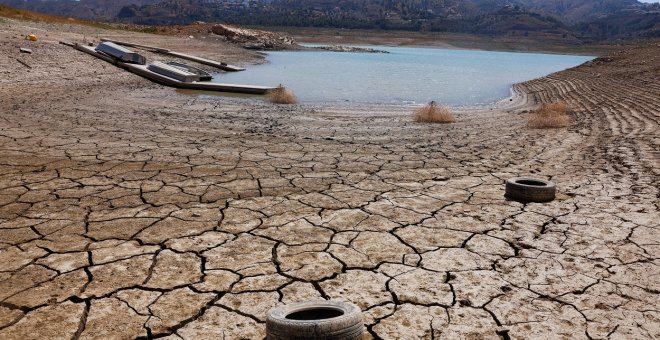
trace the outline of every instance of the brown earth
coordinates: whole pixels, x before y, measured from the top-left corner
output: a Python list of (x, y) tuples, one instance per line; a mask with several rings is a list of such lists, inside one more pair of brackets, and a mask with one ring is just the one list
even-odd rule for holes
[(595, 42), (587, 43), (576, 40), (559, 38), (555, 35), (548, 35), (541, 33), (533, 33), (528, 36), (518, 35), (503, 35), (499, 36), (441, 32), (424, 32), (385, 30), (356, 30), (344, 29), (288, 27), (284, 28), (270, 28), (291, 36), (300, 43), (314, 43), (348, 45), (382, 45), (470, 49), (504, 51), (517, 51), (593, 55), (595, 53), (599, 55), (621, 49), (615, 45)]
[[(659, 44), (646, 44), (579, 67), (516, 86), (512, 99), (485, 109), (459, 109), (455, 125), (414, 124), (410, 107), (376, 106), (277, 106), (258, 99), (191, 95), (154, 84), (57, 43), (58, 39), (88, 40), (106, 36), (149, 43), (238, 64), (260, 61), (260, 57), (219, 42), (5, 20), (0, 27), (0, 339), (83, 338), (263, 339), (265, 314), (274, 305), (312, 299), (337, 299), (355, 302), (365, 312), (366, 338), (400, 339), (441, 338), (579, 339), (584, 338), (651, 339), (660, 337), (660, 220), (659, 205), (660, 95)], [(505, 179), (525, 174), (555, 181), (559, 199), (547, 204), (523, 204), (503, 199)], [(564, 100), (574, 109), (572, 126), (563, 130), (525, 129), (525, 113), (537, 103)], [(43, 39), (33, 44), (21, 38), (33, 32)], [(32, 47), (33, 54), (19, 54), (18, 47)]]

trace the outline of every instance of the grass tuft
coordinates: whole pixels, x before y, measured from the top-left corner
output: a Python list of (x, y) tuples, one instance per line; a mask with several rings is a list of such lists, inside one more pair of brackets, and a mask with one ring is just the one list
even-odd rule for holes
[(433, 123), (454, 123), (456, 120), (454, 116), (450, 110), (444, 106), (438, 105), (435, 101), (431, 101), (430, 103), (414, 111), (414, 119), (416, 122)]
[(137, 32), (153, 34), (159, 33), (157, 27), (153, 26), (148, 26), (144, 27), (135, 29)]
[(268, 94), (271, 102), (277, 104), (297, 104), (298, 100), (294, 93), (286, 88), (280, 84), (276, 89), (270, 91)]
[(544, 104), (538, 109), (532, 113), (527, 122), (527, 126), (530, 128), (539, 129), (560, 128), (568, 126), (570, 123), (570, 118), (568, 114), (568, 105), (564, 102), (556, 102), (558, 103)]

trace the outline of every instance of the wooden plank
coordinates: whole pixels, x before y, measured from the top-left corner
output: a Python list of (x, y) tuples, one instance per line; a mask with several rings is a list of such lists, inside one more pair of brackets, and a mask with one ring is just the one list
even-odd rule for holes
[(243, 71), (246, 69), (240, 67), (207, 59), (177, 52), (171, 51), (165, 54), (183, 59), (194, 61), (199, 63), (211, 66), (227, 71), (232, 72)]
[(18, 62), (26, 67), (31, 69), (32, 67), (26, 63), (21, 60), (17, 58), (16, 59)]
[(271, 87), (248, 85), (228, 84), (224, 84), (208, 82), (201, 82), (185, 83), (156, 73), (152, 71), (148, 70), (147, 66), (131, 64), (125, 64), (127, 69), (132, 72), (159, 83), (170, 86), (180, 88), (198, 90), (213, 91), (262, 95), (275, 88)]
[(245, 68), (227, 64), (222, 62), (219, 62), (208, 59), (190, 55), (161, 48), (147, 45), (144, 45), (114, 40), (103, 38), (100, 40), (106, 42), (111, 42), (117, 44), (132, 47), (141, 48), (149, 50), (153, 52), (164, 54), (179, 58), (197, 62), (203, 64), (215, 67), (222, 70), (231, 72), (244, 71)]
[(163, 53), (170, 52), (168, 51), (170, 50), (161, 48), (148, 45), (137, 44), (133, 43), (119, 41), (105, 38), (103, 38), (99, 39), (103, 42), (110, 42), (121, 45), (131, 47), (140, 48), (148, 50), (155, 52)]

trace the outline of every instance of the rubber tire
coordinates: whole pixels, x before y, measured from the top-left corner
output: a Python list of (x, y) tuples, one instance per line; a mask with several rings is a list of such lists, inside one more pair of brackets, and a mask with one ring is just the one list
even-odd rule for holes
[(274, 334), (268, 331), (266, 339), (271, 340), (301, 340), (305, 339), (326, 340), (361, 340), (364, 332), (364, 326), (361, 324), (356, 324), (356, 325), (343, 331), (339, 331), (335, 333), (331, 334), (329, 333), (321, 335), (296, 335), (298, 336), (290, 335), (286, 335)]
[[(361, 310), (355, 305), (351, 303), (334, 301), (312, 301), (276, 307), (270, 311), (267, 317), (266, 324), (267, 339), (272, 340), (288, 339), (295, 340), (309, 339), (324, 340), (354, 340), (361, 339), (364, 328)], [(316, 320), (299, 320), (287, 319), (286, 316), (298, 311), (314, 308), (327, 308), (338, 309), (342, 311), (343, 315), (332, 318)]]
[[(521, 177), (516, 178), (512, 178), (506, 181), (505, 196), (506, 198), (517, 201), (526, 203), (531, 202), (536, 202), (541, 203), (555, 200), (556, 188), (555, 184), (549, 181), (531, 178)], [(531, 181), (544, 183), (544, 186), (527, 185), (519, 182), (521, 181)]]

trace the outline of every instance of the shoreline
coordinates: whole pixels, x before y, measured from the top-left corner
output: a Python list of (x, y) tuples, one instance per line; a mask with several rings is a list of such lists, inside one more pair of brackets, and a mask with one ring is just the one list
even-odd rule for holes
[[(478, 47), (463, 47), (451, 45), (415, 44), (390, 45), (383, 43), (367, 43), (363, 44), (355, 43), (350, 43), (348, 44), (342, 44), (339, 46), (358, 47), (369, 47), (373, 48), (384, 47), (412, 48), (427, 49), (457, 50), (476, 51), (512, 53), (538, 54), (561, 55), (588, 56), (596, 58), (608, 52), (601, 51), (597, 52), (595, 48), (592, 52), (587, 51), (581, 52), (569, 52), (557, 51), (550, 49), (542, 50), (505, 49)], [(301, 46), (308, 44), (323, 46), (329, 46), (333, 44), (332, 42), (323, 42), (323, 40), (308, 40), (303, 38), (305, 41), (300, 42)], [(289, 52), (305, 52), (305, 50), (292, 50)]]
[[(362, 102), (340, 101), (301, 101), (299, 105), (307, 105), (315, 107), (341, 107), (364, 106), (376, 108), (398, 107), (411, 108), (422, 106), (426, 104), (421, 102), (409, 103), (403, 102), (399, 103), (385, 102), (380, 103), (376, 102)], [(454, 106), (455, 105), (446, 105), (450, 108), (464, 111), (469, 110), (485, 110), (498, 108), (502, 107), (501, 103), (513, 101), (516, 93), (516, 87), (524, 83), (549, 76), (551, 73), (516, 83), (509, 86), (509, 91), (510, 95), (506, 97), (502, 97), (486, 103), (466, 104)], [(518, 53), (547, 54), (536, 52), (517, 52), (495, 51), (465, 49), (472, 51), (500, 52), (505, 53)], [(594, 56), (589, 56), (594, 58), (583, 63), (553, 73), (560, 72), (580, 67), (598, 57)], [(271, 62), (268, 59), (268, 52), (263, 52), (264, 60), (258, 64), (267, 64)], [(289, 51), (275, 51), (278, 52), (287, 52), (292, 53), (309, 52), (309, 50), (291, 50)], [(357, 53), (355, 52), (313, 51), (316, 52), (339, 53)], [(426, 48), (435, 49), (437, 48), (428, 46), (422, 47), (404, 46), (412, 48)], [(394, 46), (370, 45), (377, 47), (396, 47)], [(462, 49), (446, 48), (450, 50), (460, 50)], [(186, 91), (193, 95), (195, 91)], [(220, 96), (226, 96), (228, 95), (217, 94)], [(199, 91), (201, 95), (203, 91)]]
[(481, 50), (499, 52), (539, 53), (556, 54), (591, 55), (599, 56), (617, 50), (616, 46), (601, 43), (583, 44), (572, 43), (553, 40), (547, 42), (543, 37), (530, 38), (520, 42), (520, 37), (494, 37), (453, 33), (431, 32), (393, 31), (367, 30), (353, 30), (314, 28), (276, 27), (258, 27), (288, 34), (300, 43), (312, 43), (350, 45), (354, 44), (370, 46), (378, 45), (404, 47), (465, 49), (470, 50)]

